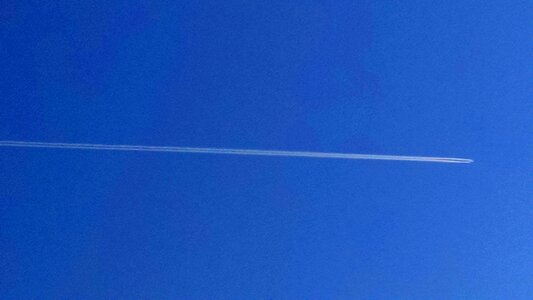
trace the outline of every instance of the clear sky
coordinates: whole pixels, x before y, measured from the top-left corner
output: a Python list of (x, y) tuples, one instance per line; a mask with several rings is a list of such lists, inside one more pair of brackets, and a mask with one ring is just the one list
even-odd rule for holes
[(477, 161), (470, 165), (372, 161), (351, 161), (296, 158), (223, 156), (218, 155), (0, 148), (0, 299), (512, 299), (530, 299), (533, 294), (533, 120), (531, 47), (533, 8), (531, 1), (328, 1), (7, 1), (0, 6), (0, 140), (266, 149), (464, 157)]

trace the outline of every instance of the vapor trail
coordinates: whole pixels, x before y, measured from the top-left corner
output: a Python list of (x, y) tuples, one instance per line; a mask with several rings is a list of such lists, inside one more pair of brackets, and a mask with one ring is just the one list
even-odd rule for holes
[(28, 141), (0, 141), (0, 147), (48, 148), (98, 150), (121, 151), (161, 152), (186, 153), (224, 154), (237, 155), (271, 156), (294, 157), (323, 158), (348, 159), (355, 160), (355, 159), (376, 160), (401, 161), (435, 162), (440, 163), (473, 163), (472, 159), (443, 157), (409, 156), (387, 155), (363, 154), (342, 153), (320, 152), (288, 151), (264, 150), (240, 149), (210, 148), (176, 147), (158, 146), (130, 145), (89, 144), (65, 143), (30, 142)]

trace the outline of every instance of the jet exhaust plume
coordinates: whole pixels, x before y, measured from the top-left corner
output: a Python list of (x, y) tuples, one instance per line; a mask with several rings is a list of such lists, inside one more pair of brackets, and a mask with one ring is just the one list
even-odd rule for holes
[(118, 151), (162, 152), (183, 153), (225, 154), (232, 155), (278, 156), (285, 157), (329, 158), (333, 159), (366, 160), (408, 161), (446, 163), (473, 163), (472, 159), (444, 157), (411, 156), (389, 155), (365, 154), (340, 153), (324, 152), (290, 151), (266, 150), (242, 149), (210, 148), (181, 147), (159, 146), (131, 145), (93, 144), (63, 143), (33, 142), (27, 141), (0, 141), (0, 147), (46, 148), (67, 149), (99, 150)]

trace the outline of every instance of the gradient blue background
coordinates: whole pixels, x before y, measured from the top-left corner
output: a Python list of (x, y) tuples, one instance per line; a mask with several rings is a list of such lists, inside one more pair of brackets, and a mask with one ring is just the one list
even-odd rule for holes
[(533, 3), (524, 1), (113, 1), (4, 1), (0, 8), (0, 140), (158, 145), (296, 150), (463, 157), (477, 160), (470, 165), (179, 154), (0, 148), (0, 299), (518, 299), (530, 299), (533, 294), (533, 117), (531, 51)]

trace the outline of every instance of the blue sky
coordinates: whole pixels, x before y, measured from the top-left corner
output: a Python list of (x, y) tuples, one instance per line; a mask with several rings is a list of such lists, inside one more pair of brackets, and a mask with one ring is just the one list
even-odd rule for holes
[(0, 296), (7, 299), (56, 298), (245, 299), (526, 299), (533, 294), (533, 219), (531, 63), (532, 5), (529, 1), (238, 1), (110, 1), (6, 1), (0, 10), (0, 102), (0, 140), (241, 148), (464, 157), (477, 161), (469, 165), (178, 154), (0, 148)]

